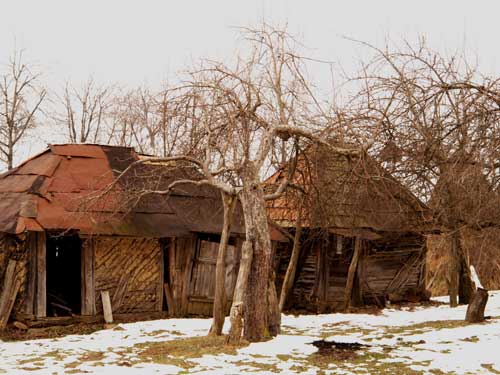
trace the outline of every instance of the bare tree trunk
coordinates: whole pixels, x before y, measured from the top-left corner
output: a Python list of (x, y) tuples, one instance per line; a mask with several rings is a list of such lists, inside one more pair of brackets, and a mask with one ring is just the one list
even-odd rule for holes
[(267, 318), (268, 308), (268, 284), (271, 256), (271, 244), (263, 189), (259, 181), (258, 173), (254, 169), (253, 165), (247, 165), (246, 172), (246, 179), (241, 192), (241, 200), (245, 217), (246, 239), (252, 244), (253, 250), (253, 258), (250, 272), (248, 280), (248, 286), (245, 300), (246, 306), (244, 313), (244, 336), (248, 341), (253, 342), (262, 341), (268, 332)]
[(452, 231), (451, 240), (449, 266), (449, 273), (450, 283), (449, 287), (450, 307), (456, 307), (459, 303), (466, 304), (470, 302), (473, 292), (473, 288), (470, 275), (470, 271), (461, 245), (461, 235), (460, 230), (457, 228)]
[(251, 243), (248, 241), (244, 241), (242, 247), (241, 261), (233, 298), (233, 302), (230, 313), (230, 317), (231, 325), (229, 333), (226, 340), (226, 343), (231, 344), (236, 344), (240, 342), (242, 336), (244, 307), (243, 303), (247, 287), (248, 281), (253, 255), (253, 251)]
[(488, 293), (486, 289), (478, 288), (474, 294), (471, 302), (468, 307), (465, 320), (470, 323), (477, 323), (485, 321), (484, 314), (485, 309), (488, 299)]
[(357, 266), (361, 251), (361, 239), (356, 235), (354, 245), (354, 251), (352, 259), (349, 267), (345, 291), (344, 301), (346, 310), (350, 308), (351, 303), (353, 286), (354, 286), (354, 278), (356, 274)]
[(293, 245), (292, 252), (289, 264), (286, 272), (281, 291), (279, 303), (279, 308), (280, 312), (283, 311), (289, 291), (291, 290), (295, 277), (300, 251), (300, 239), (302, 231), (301, 218), (301, 207), (299, 207), (298, 212)]
[(217, 259), (215, 277), (215, 292), (213, 308), (213, 321), (210, 329), (209, 334), (214, 335), (221, 335), (225, 318), (226, 302), (225, 280), (226, 266), (226, 256), (233, 212), (236, 200), (236, 196), (231, 196), (223, 192), (222, 193), (223, 208), (224, 210), (223, 225)]
[(460, 279), (460, 265), (458, 252), (457, 237), (456, 235), (452, 234), (450, 247), (449, 262), (449, 299), (451, 307), (456, 307), (458, 304), (458, 294)]

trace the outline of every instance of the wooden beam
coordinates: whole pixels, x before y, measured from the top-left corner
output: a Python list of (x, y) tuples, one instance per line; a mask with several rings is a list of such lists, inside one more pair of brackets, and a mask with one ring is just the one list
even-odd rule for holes
[(167, 302), (168, 312), (169, 316), (175, 316), (176, 312), (175, 299), (174, 301), (170, 287), (168, 283), (164, 283), (163, 286), (164, 294)]
[(36, 290), (35, 313), (36, 317), (46, 317), (46, 309), (47, 292), (46, 285), (46, 236), (45, 232), (37, 232), (36, 237)]
[(183, 256), (184, 261), (182, 275), (182, 290), (180, 307), (178, 312), (183, 316), (187, 314), (188, 310), (188, 299), (190, 291), (192, 270), (193, 270), (194, 257), (199, 246), (200, 242), (196, 234), (194, 234), (184, 240), (184, 247), (182, 255), (177, 253), (177, 256)]
[(157, 262), (159, 269), (159, 274), (157, 292), (156, 298), (157, 300), (156, 310), (160, 312), (162, 311), (163, 307), (164, 285), (164, 273), (165, 269), (164, 260), (164, 247), (161, 242), (162, 241), (158, 240), (159, 257)]
[(27, 235), (28, 266), (27, 275), (27, 285), (25, 303), (25, 313), (29, 315), (34, 315), (35, 307), (36, 283), (37, 272), (36, 271), (36, 260), (37, 236), (35, 232), (28, 232)]
[(81, 252), (81, 280), (82, 284), (81, 291), (81, 315), (96, 315), (95, 296), (94, 273), (94, 243), (93, 238), (89, 237), (83, 242)]
[(349, 267), (347, 279), (346, 284), (344, 299), (345, 309), (348, 309), (351, 305), (352, 292), (354, 284), (354, 280), (356, 272), (361, 251), (361, 240), (357, 235), (354, 239), (354, 250), (352, 259)]
[(279, 302), (279, 309), (281, 313), (284, 308), (288, 295), (293, 286), (295, 278), (300, 250), (300, 243), (302, 231), (302, 208), (303, 200), (301, 200), (297, 212), (298, 212), (295, 227), (295, 232), (293, 240), (293, 245), (292, 252), (282, 286)]
[(101, 291), (101, 296), (103, 309), (104, 319), (106, 324), (110, 324), (113, 323), (113, 319), (111, 303), (109, 292), (109, 291), (105, 290), (107, 291)]

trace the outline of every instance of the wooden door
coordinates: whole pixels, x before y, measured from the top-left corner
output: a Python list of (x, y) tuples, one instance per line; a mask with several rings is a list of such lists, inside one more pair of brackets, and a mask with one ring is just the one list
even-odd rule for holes
[[(189, 298), (188, 313), (198, 315), (212, 315), (213, 302), (215, 291), (215, 275), (217, 255), (220, 243), (201, 240), (197, 248), (194, 260), (189, 291)], [(235, 246), (228, 245), (226, 260), (226, 276), (225, 285), (227, 300), (231, 301), (234, 290), (237, 274), (239, 258)]]

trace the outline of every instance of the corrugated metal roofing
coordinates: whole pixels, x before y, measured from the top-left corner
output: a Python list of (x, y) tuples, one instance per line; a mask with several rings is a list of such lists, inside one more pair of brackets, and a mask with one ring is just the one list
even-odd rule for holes
[[(121, 172), (139, 157), (132, 148), (97, 145), (50, 145), (46, 151), (28, 160), (16, 168), (0, 176), (0, 232), (19, 233), (28, 230), (62, 230), (73, 229), (85, 234), (101, 234), (154, 237), (180, 236), (194, 231), (216, 233), (222, 231), (222, 208), (220, 194), (217, 190), (209, 187), (200, 188), (188, 185), (169, 195), (152, 194), (140, 195), (143, 190), (163, 190), (173, 181), (180, 178), (197, 178), (196, 174), (187, 166), (141, 165), (130, 174), (119, 180), (108, 193), (103, 194), (103, 189), (107, 188)], [(236, 215), (232, 231), (241, 233), (245, 230), (240, 210)]]

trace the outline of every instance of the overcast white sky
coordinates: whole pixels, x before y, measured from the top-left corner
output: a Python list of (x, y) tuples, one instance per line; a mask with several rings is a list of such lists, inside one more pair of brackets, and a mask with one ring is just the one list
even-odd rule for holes
[(83, 80), (90, 74), (103, 81), (118, 81), (129, 84), (154, 83), (177, 71), (199, 57), (225, 58), (233, 53), (237, 33), (231, 26), (256, 24), (263, 19), (270, 23), (288, 23), (290, 30), (299, 34), (307, 46), (313, 48), (316, 57), (348, 63), (357, 59), (361, 49), (339, 37), (345, 35), (380, 45), (387, 35), (392, 39), (413, 38), (420, 33), (426, 35), (431, 45), (445, 52), (462, 48), (465, 43), (467, 50), (479, 56), (482, 69), (492, 73), (500, 73), (500, 0), (464, 1), (459, 0), (407, 1), (374, 0), (368, 1), (242, 0), (183, 0), (175, 1), (143, 0), (139, 1), (117, 0), (1, 0), (0, 5), (0, 61), (5, 61), (16, 43), (19, 48), (25, 48), (31, 61), (37, 61), (47, 72), (50, 86), (65, 80)]
[(45, 73), (46, 84), (53, 89), (62, 86), (65, 80), (83, 81), (91, 74), (100, 82), (118, 82), (132, 86), (144, 83), (154, 86), (164, 79), (170, 77), (200, 57), (227, 59), (233, 55), (238, 32), (231, 26), (257, 25), (262, 19), (271, 24), (288, 24), (289, 30), (298, 35), (311, 50), (314, 57), (338, 62), (347, 67), (352, 66), (365, 53), (362, 48), (340, 37), (344, 35), (379, 45), (388, 37), (392, 39), (415, 39), (418, 34), (425, 34), (431, 46), (445, 53), (465, 48), (470, 54), (478, 56), (481, 70), (489, 74), (500, 74), (500, 0), (432, 0), (409, 1), (401, 0), (342, 1), (288, 0), (221, 0), (217, 1), (199, 0), (160, 1), (154, 0), (131, 1), (127, 0), (0, 0), (0, 62), (5, 62), (15, 46), (26, 49), (26, 55), (31, 62), (36, 62)]

